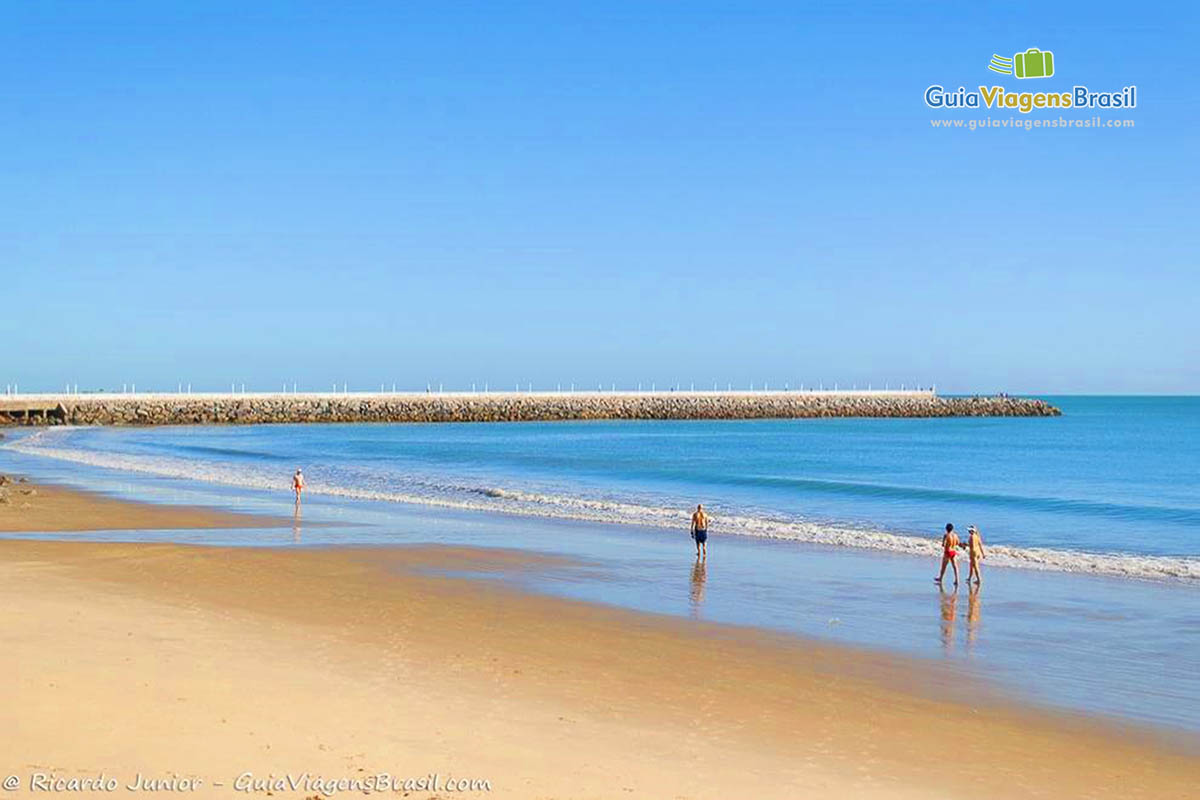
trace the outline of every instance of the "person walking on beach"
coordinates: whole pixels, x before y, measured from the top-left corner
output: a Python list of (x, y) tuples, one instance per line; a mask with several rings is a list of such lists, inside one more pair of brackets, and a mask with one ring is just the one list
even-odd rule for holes
[(707, 534), (709, 519), (703, 508), (702, 504), (698, 504), (691, 518), (691, 535), (696, 544), (697, 558), (706, 560), (706, 550)]
[(985, 557), (985, 553), (981, 535), (975, 525), (971, 525), (968, 529), (968, 536), (967, 547), (969, 558), (969, 568), (968, 583), (970, 583), (973, 575), (976, 585), (981, 585), (980, 562)]
[(957, 586), (959, 582), (959, 573), (956, 561), (957, 550), (962, 546), (952, 523), (947, 523), (945, 527), (945, 533), (942, 538), (942, 558), (940, 571), (938, 577), (933, 580), (941, 585), (947, 565), (952, 566), (954, 574), (954, 585)]
[(292, 485), (295, 495), (295, 501), (297, 505), (301, 502), (301, 496), (305, 486), (303, 474), (301, 469), (297, 468), (293, 476)]

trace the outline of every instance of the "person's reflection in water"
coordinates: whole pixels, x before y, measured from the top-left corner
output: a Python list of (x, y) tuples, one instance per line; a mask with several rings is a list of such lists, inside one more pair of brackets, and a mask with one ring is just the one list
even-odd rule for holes
[(954, 649), (954, 626), (956, 615), (957, 591), (949, 592), (939, 588), (940, 602), (941, 628), (941, 637), (944, 649), (948, 652)]
[(301, 522), (302, 516), (300, 503), (297, 499), (294, 510), (293, 525), (292, 531), (293, 537), (293, 543), (299, 544), (301, 540)]
[(980, 584), (976, 584), (969, 587), (967, 621), (967, 628), (966, 639), (968, 650), (972, 648), (976, 640), (980, 625), (981, 617)]
[(691, 613), (694, 618), (699, 618), (705, 592), (705, 584), (707, 577), (707, 566), (705, 561), (698, 558), (691, 571), (690, 586), (690, 597)]

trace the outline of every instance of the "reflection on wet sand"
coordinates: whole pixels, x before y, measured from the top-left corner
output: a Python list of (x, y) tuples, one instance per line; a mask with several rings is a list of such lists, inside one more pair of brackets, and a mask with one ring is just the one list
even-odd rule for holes
[(956, 617), (956, 607), (958, 596), (957, 591), (948, 592), (939, 587), (941, 626), (941, 638), (944, 649), (948, 652), (952, 651), (954, 647), (954, 624)]
[(301, 519), (302, 521), (301, 506), (298, 499), (294, 510), (292, 533), (293, 535), (293, 543), (299, 544), (301, 539)]
[(978, 634), (981, 618), (980, 586), (977, 584), (969, 587), (968, 596), (967, 627), (966, 640), (969, 651), (975, 643)]
[(707, 575), (707, 566), (705, 561), (698, 559), (692, 568), (690, 579), (690, 602), (692, 617), (699, 617), (704, 598)]

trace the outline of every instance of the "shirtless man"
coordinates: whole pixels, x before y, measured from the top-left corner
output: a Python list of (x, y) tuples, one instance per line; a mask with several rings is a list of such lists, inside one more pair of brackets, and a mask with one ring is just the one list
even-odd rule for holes
[(698, 504), (696, 509), (691, 518), (691, 535), (696, 544), (697, 554), (698, 559), (702, 558), (706, 560), (707, 551), (706, 553), (707, 532), (709, 519), (702, 505)]
[(968, 583), (970, 583), (973, 575), (976, 585), (981, 585), (980, 562), (985, 557), (985, 553), (981, 536), (977, 528), (972, 524), (968, 530), (968, 537), (967, 546), (969, 557), (969, 568)]
[(296, 502), (298, 505), (301, 501), (302, 492), (305, 486), (304, 480), (301, 469), (297, 468), (293, 477), (292, 485), (295, 495)]
[(959, 582), (959, 573), (956, 561), (957, 550), (962, 546), (952, 523), (947, 523), (945, 527), (945, 533), (942, 539), (942, 558), (939, 576), (933, 580), (941, 585), (947, 565), (952, 566), (954, 574), (954, 585), (957, 586)]

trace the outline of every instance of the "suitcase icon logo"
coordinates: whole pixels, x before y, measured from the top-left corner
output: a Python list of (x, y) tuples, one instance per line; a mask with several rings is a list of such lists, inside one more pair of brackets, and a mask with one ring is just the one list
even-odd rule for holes
[(988, 66), (989, 70), (1002, 74), (1013, 75), (1019, 79), (1040, 78), (1050, 77), (1054, 75), (1054, 59), (1052, 51), (1042, 51), (1037, 48), (1030, 48), (1022, 53), (1017, 53), (1011, 58), (994, 54)]

